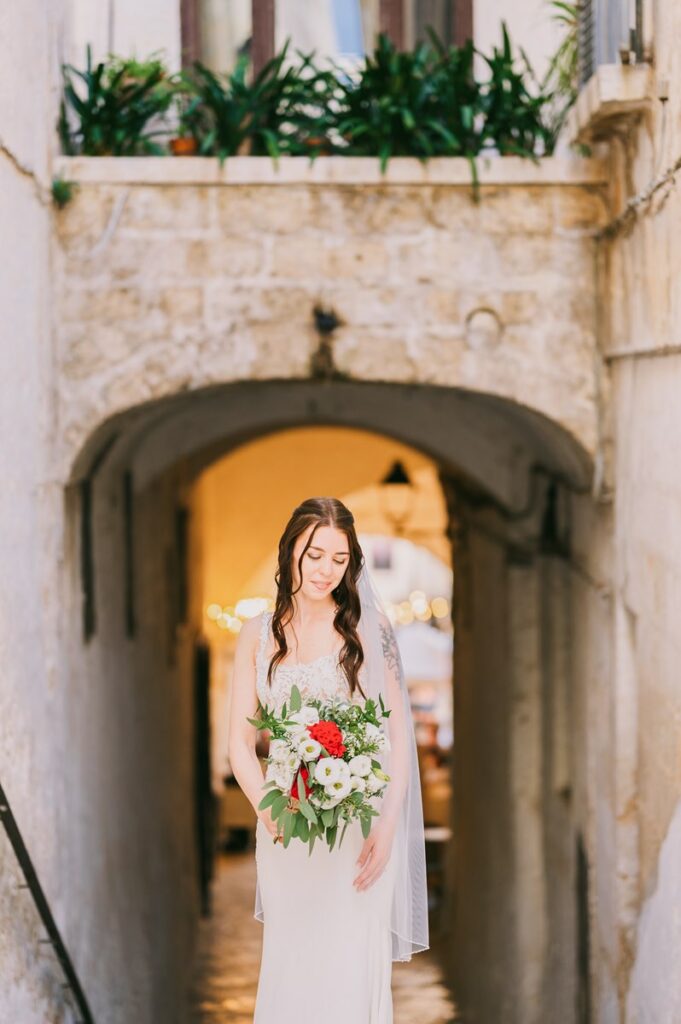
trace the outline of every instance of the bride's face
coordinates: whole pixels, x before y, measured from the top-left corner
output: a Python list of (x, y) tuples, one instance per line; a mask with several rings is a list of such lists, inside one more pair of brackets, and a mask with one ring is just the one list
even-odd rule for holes
[[(301, 568), (303, 577), (301, 593), (313, 600), (321, 600), (329, 597), (342, 579), (348, 565), (350, 555), (348, 537), (344, 532), (333, 527), (323, 525), (317, 528), (311, 543), (303, 557)], [(296, 539), (293, 551), (293, 563), (292, 568), (294, 589), (298, 588), (298, 561), (310, 535), (314, 528), (313, 524)]]

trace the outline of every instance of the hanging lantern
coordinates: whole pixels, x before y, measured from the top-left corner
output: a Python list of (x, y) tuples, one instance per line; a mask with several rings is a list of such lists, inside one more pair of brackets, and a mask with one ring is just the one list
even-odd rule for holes
[(380, 483), (379, 496), (382, 511), (397, 535), (401, 535), (412, 512), (415, 494), (413, 484), (401, 460), (396, 460)]

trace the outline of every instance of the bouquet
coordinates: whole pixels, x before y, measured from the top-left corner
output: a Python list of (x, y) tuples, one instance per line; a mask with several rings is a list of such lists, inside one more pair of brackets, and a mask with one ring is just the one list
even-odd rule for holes
[(370, 698), (361, 704), (342, 700), (303, 699), (295, 684), (291, 689), (289, 707), (284, 703), (279, 714), (258, 702), (260, 718), (247, 720), (258, 729), (267, 729), (271, 732), (270, 748), (264, 789), (268, 790), (257, 809), (271, 808), (272, 819), (279, 825), (281, 834), (274, 838), (275, 844), (281, 837), (285, 848), (294, 837), (308, 843), (310, 855), (317, 838), (323, 838), (332, 851), (340, 825), (339, 849), (349, 823), (359, 819), (363, 836), (367, 837), (371, 828), (371, 818), (380, 814), (370, 801), (381, 797), (390, 778), (382, 769), (378, 754), (390, 749), (389, 739), (379, 720), (390, 716), (380, 695), (378, 705)]

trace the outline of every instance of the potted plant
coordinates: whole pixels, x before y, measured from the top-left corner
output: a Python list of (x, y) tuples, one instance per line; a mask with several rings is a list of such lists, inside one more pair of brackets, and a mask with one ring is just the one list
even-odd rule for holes
[(58, 125), (63, 151), (69, 155), (79, 154), (96, 156), (107, 155), (125, 156), (145, 154), (161, 154), (163, 150), (156, 137), (167, 134), (164, 118), (172, 100), (173, 89), (162, 61), (154, 58), (142, 62), (112, 57), (93, 66), (91, 49), (88, 45), (85, 70), (80, 70), (68, 64), (62, 67), (64, 86)]
[(502, 43), (500, 47), (494, 47), (491, 56), (482, 55), (491, 76), (483, 86), (482, 99), (485, 144), (496, 148), (501, 155), (517, 155), (534, 159), (552, 152), (555, 142), (554, 134), (544, 115), (550, 98), (537, 88), (532, 92), (526, 83), (533, 80), (534, 76), (526, 56), (522, 53), (519, 67), (514, 55), (506, 25), (502, 21)]
[(201, 99), (195, 92), (191, 81), (182, 73), (176, 83), (174, 103), (177, 120), (176, 135), (170, 138), (169, 145), (172, 154), (176, 156), (183, 156), (194, 155), (198, 152), (206, 118)]

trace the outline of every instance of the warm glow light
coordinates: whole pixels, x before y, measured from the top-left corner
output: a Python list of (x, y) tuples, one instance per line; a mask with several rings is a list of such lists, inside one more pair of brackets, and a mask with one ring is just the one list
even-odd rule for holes
[(397, 620), (400, 625), (408, 625), (413, 621), (414, 617), (413, 611), (410, 602), (406, 601), (400, 603), (397, 609)]
[(418, 609), (414, 608), (414, 613), (416, 618), (420, 621), (426, 622), (430, 620), (432, 616), (431, 608), (427, 605), (422, 609)]
[(258, 596), (239, 600), (236, 605), (222, 605), (216, 602), (210, 603), (206, 609), (206, 617), (215, 622), (219, 629), (228, 630), (236, 634), (240, 631), (243, 620), (252, 618), (264, 610), (271, 610), (274, 606), (274, 600), (270, 597)]
[(432, 614), (437, 618), (444, 618), (448, 616), (449, 612), (449, 602), (446, 598), (440, 597), (435, 597), (431, 603)]
[(237, 603), (234, 610), (237, 616), (243, 619), (249, 619), (254, 617), (268, 608), (270, 601), (267, 597), (254, 597), (240, 599)]

